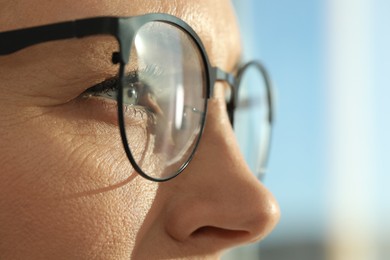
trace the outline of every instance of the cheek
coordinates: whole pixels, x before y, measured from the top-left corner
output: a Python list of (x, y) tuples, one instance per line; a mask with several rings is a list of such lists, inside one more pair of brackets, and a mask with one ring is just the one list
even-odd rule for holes
[[(171, 140), (173, 137), (164, 135), (164, 138), (161, 137), (161, 132), (165, 132), (162, 130), (160, 131), (154, 123), (149, 123), (145, 121), (137, 124), (125, 124), (126, 134), (130, 149), (133, 157), (139, 167), (147, 174), (155, 176), (159, 176), (164, 169), (165, 161), (164, 163), (165, 150), (160, 148), (166, 147), (166, 142), (163, 140)], [(164, 131), (167, 127), (167, 124), (164, 124)]]
[(118, 258), (118, 255), (128, 260), (138, 232), (154, 200), (157, 185), (136, 175), (124, 153), (117, 128), (110, 126), (97, 127), (87, 122), (75, 124), (66, 123), (54, 118), (45, 120), (31, 121), (14, 129), (9, 129), (7, 140), (1, 139), (1, 154), (7, 154), (0, 162), (1, 171), (0, 178), (0, 234), (2, 241), (0, 245), (0, 257), (9, 251), (35, 255), (55, 259), (61, 258), (74, 259), (89, 259), (103, 255), (105, 259)]
[[(37, 200), (33, 198), (28, 198), (18, 194), (16, 199), (18, 203), (2, 205), (1, 228), (2, 246), (0, 246), (0, 255), (6, 256), (8, 251), (13, 256), (17, 251), (21, 259), (26, 259), (28, 255), (41, 256), (45, 259), (92, 259), (98, 256), (108, 259), (129, 259), (140, 229), (153, 201), (154, 195), (154, 189), (144, 187), (142, 191), (136, 191), (133, 186), (134, 192), (130, 193), (126, 190), (117, 190), (91, 196), (86, 196), (64, 200)], [(139, 193), (143, 194), (142, 199)], [(133, 194), (133, 198), (128, 197)]]

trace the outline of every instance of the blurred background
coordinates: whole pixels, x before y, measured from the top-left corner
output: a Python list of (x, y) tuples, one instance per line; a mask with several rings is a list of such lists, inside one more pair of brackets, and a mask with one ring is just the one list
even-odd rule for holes
[(269, 169), (264, 183), (274, 194), (280, 204), (282, 214), (281, 221), (273, 233), (259, 244), (229, 252), (223, 259), (306, 260), (360, 260), (390, 259), (390, 149), (390, 119), (388, 115), (390, 110), (390, 89), (387, 84), (390, 71), (390, 15), (390, 1), (386, 0), (234, 0), (241, 29), (245, 60), (257, 58), (263, 61), (270, 73), (277, 90), (277, 118), (274, 132)]

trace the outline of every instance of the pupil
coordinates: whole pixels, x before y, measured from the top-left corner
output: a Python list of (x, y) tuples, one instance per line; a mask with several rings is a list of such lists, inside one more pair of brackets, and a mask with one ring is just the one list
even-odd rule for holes
[(129, 104), (130, 103), (136, 103), (138, 98), (138, 94), (136, 90), (132, 84), (127, 92), (127, 96)]

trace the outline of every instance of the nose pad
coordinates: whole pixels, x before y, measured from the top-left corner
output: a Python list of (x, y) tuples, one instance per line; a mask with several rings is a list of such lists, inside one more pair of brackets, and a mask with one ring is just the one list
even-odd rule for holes
[(226, 109), (228, 114), (230, 125), (231, 123), (232, 128), (234, 128), (234, 112), (235, 106), (231, 100), (230, 102), (226, 103)]
[(236, 107), (237, 91), (232, 85), (226, 84), (225, 88), (224, 89), (224, 98), (226, 105), (226, 109), (229, 119), (231, 125), (234, 129), (234, 111)]

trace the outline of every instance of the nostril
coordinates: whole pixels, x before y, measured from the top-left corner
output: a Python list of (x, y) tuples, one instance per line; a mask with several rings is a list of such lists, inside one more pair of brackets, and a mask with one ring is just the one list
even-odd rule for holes
[(211, 226), (204, 226), (200, 228), (199, 228), (192, 233), (190, 237), (197, 238), (206, 237), (218, 239), (231, 240), (243, 240), (247, 238), (250, 234), (249, 232), (241, 230), (235, 230), (227, 229)]

